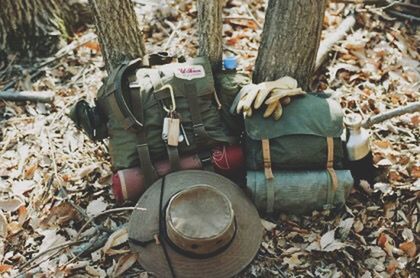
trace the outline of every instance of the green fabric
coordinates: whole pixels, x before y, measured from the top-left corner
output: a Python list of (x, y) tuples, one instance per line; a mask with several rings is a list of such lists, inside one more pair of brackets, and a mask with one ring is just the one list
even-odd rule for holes
[[(327, 171), (273, 171), (274, 179), (268, 180), (266, 179), (263, 171), (247, 171), (247, 190), (259, 211), (266, 213), (277, 213), (282, 212), (294, 214), (300, 214), (309, 213), (314, 210), (338, 207), (343, 206), (353, 186), (353, 179), (349, 170), (336, 170), (338, 181), (338, 187), (335, 193), (332, 189), (331, 179)], [(271, 209), (267, 202), (271, 197), (274, 201)], [(273, 188), (273, 196), (268, 196), (268, 188)]]
[(333, 137), (334, 143), (334, 169), (340, 169), (343, 167), (342, 162), (344, 157), (342, 144), (340, 137), (343, 130), (343, 114), (339, 104), (331, 99), (318, 96), (318, 95), (309, 94), (304, 96), (294, 98), (290, 104), (284, 107), (283, 114), (280, 120), (276, 121), (273, 117), (263, 118), (263, 109), (256, 111), (252, 117), (245, 119), (245, 125), (247, 137), (246, 140), (247, 164), (248, 169), (257, 170), (263, 168), (263, 158), (262, 154), (261, 139), (270, 138), (270, 151), (273, 169), (321, 169), (325, 168), (327, 161), (327, 146), (326, 137)]
[(240, 135), (244, 129), (244, 124), (243, 120), (242, 115), (233, 114), (229, 111), (232, 104), (235, 98), (244, 85), (251, 83), (250, 79), (247, 75), (237, 72), (233, 70), (226, 70), (216, 74), (215, 79), (215, 85), (221, 104), (222, 104), (221, 115), (224, 122), (228, 127), (230, 133), (236, 136)]
[[(205, 71), (205, 77), (188, 80), (178, 78), (174, 74), (178, 64), (172, 64), (159, 67), (158, 73), (163, 84), (154, 84), (149, 74), (157, 69), (141, 69), (127, 78), (135, 83), (131, 83), (131, 88), (124, 91), (127, 103), (132, 106), (130, 110), (137, 116), (142, 111), (136, 111), (134, 103), (135, 94), (141, 94), (144, 117), (143, 129), (146, 133), (147, 143), (149, 147), (151, 159), (154, 161), (168, 158), (165, 143), (162, 139), (162, 132), (163, 120), (167, 115), (162, 106), (162, 102), (169, 106), (170, 102), (169, 90), (155, 92), (153, 87), (170, 84), (176, 97), (176, 109), (188, 138), (190, 146), (186, 145), (186, 140), (179, 143), (178, 150), (180, 154), (197, 151), (204, 148), (208, 149), (217, 144), (232, 142), (232, 138), (227, 136), (227, 130), (222, 122), (214, 100), (214, 84), (210, 64), (206, 58), (200, 57), (192, 59), (183, 65), (202, 65)], [(110, 153), (114, 170), (129, 168), (140, 165), (137, 153), (136, 146), (140, 143), (134, 129), (125, 129), (118, 108), (109, 90), (101, 89), (98, 95), (101, 104), (101, 108), (107, 115), (108, 119), (109, 143)], [(198, 98), (199, 110), (208, 138), (198, 146), (198, 139), (194, 133), (189, 104), (184, 93), (186, 84), (195, 87)], [(113, 84), (107, 84), (108, 87)]]

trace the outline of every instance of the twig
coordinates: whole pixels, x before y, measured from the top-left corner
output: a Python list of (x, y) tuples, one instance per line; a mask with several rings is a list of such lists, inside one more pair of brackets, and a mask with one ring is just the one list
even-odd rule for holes
[(388, 13), (396, 17), (402, 18), (404, 19), (413, 21), (418, 23), (420, 22), (420, 18), (412, 15), (407, 15), (409, 14), (402, 13), (393, 9), (389, 9), (391, 10), (387, 10)]
[(75, 241), (68, 241), (62, 244), (49, 248), (46, 250), (42, 252), (41, 252), (34, 257), (30, 259), (30, 260), (26, 262), (21, 266), (20, 267), (22, 270), (36, 260), (46, 254), (50, 252), (55, 250), (59, 250), (65, 248), (82, 243), (88, 241), (86, 240), (77, 240)]
[(328, 54), (336, 43), (344, 38), (347, 32), (349, 32), (356, 22), (354, 15), (350, 15), (343, 20), (334, 32), (329, 33), (325, 39), (321, 41), (316, 60), (315, 71), (317, 71), (322, 64), (327, 60)]
[(12, 91), (8, 90), (10, 91), (0, 91), (0, 99), (2, 99), (8, 101), (29, 101), (48, 102), (52, 102), (54, 98), (54, 92), (50, 91)]
[(262, 29), (263, 28), (262, 24), (258, 21), (250, 9), (248, 5), (245, 5), (245, 7), (248, 13), (259, 29)]
[(420, 100), (419, 102), (415, 102), (402, 107), (396, 108), (377, 115), (368, 118), (368, 119), (364, 121), (363, 126), (363, 127), (368, 128), (375, 124), (379, 123), (394, 117), (400, 116), (404, 114), (411, 113), (420, 112)]
[[(92, 40), (96, 39), (96, 34), (92, 33), (87, 33), (58, 51), (54, 56), (48, 59), (40, 64), (35, 68), (30, 71), (31, 75), (35, 73), (42, 68), (51, 63), (65, 56), (72, 51)], [(16, 83), (18, 79), (15, 79), (3, 87), (3, 90), (7, 90), (13, 87)]]
[(117, 208), (106, 210), (92, 217), (83, 225), (75, 238), (77, 241), (82, 233), (91, 222), (98, 217), (107, 214), (117, 212), (137, 210), (146, 211), (146, 209), (145, 208), (131, 207), (125, 207), (121, 208)]

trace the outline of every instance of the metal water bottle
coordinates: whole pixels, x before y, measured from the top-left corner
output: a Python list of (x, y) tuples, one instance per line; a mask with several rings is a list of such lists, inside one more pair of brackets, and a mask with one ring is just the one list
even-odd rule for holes
[(356, 186), (360, 184), (360, 180), (364, 180), (368, 181), (370, 185), (373, 185), (375, 174), (375, 169), (373, 165), (373, 158), (369, 143), (370, 143), (370, 132), (362, 127), (362, 117), (358, 114), (352, 114), (346, 116), (345, 121), (344, 121), (349, 133), (346, 144), (346, 148), (349, 168), (354, 178)]

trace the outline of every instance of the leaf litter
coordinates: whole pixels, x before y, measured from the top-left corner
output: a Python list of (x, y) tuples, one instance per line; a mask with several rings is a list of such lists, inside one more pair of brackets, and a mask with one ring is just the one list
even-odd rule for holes
[[(57, 93), (54, 103), (46, 104), (0, 102), (0, 276), (15, 277), (22, 273), (31, 274), (35, 277), (65, 277), (69, 276), (112, 277), (120, 276), (145, 277), (149, 276), (136, 261), (137, 255), (129, 251), (126, 227), (130, 212), (100, 213), (117, 207), (110, 192), (111, 167), (106, 143), (94, 143), (78, 130), (66, 115), (71, 105), (83, 97), (92, 103), (103, 78), (106, 74), (97, 41), (92, 41), (59, 60), (57, 65), (46, 68), (45, 74), (31, 84), (33, 90), (53, 90)], [(377, 183), (370, 185), (365, 181), (351, 195), (344, 210), (315, 211), (309, 216), (282, 215), (261, 220), (265, 228), (264, 241), (255, 259), (238, 277), (340, 277), (344, 276), (377, 277), (417, 277), (419, 260), (418, 247), (420, 230), (419, 213), (420, 168), (419, 129), (420, 114), (404, 115), (376, 125), (372, 129), (372, 148), (376, 165), (380, 175)], [(390, 18), (384, 10), (362, 5), (330, 3), (325, 15), (323, 37), (336, 28), (348, 13), (356, 12), (357, 24), (346, 37), (335, 45), (328, 61), (318, 70), (316, 82), (318, 90), (324, 90), (340, 100), (346, 112), (356, 112), (366, 117), (419, 100), (420, 83), (419, 62), (419, 30), (406, 22)], [(148, 1), (134, 0), (136, 11), (142, 23), (148, 51), (165, 50), (181, 55), (193, 56), (198, 52), (196, 5), (191, 1), (163, 1), (158, 5)], [(249, 1), (229, 0), (224, 9), (223, 35), (225, 54), (232, 53), (239, 56), (239, 68), (250, 75), (254, 66), (264, 19), (265, 0)], [(12, 73), (3, 71), (0, 76), (0, 88), (9, 81)], [(80, 230), (90, 217), (100, 215), (80, 234), (83, 240), (77, 239)]]

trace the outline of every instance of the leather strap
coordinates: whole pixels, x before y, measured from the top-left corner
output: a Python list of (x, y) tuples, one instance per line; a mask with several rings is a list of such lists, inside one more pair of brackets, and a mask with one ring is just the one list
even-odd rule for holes
[(189, 107), (193, 128), (194, 135), (196, 138), (197, 146), (201, 146), (205, 145), (209, 138), (202, 120), (199, 102), (198, 100), (196, 84), (192, 83), (185, 82), (184, 86), (185, 90), (184, 94), (185, 93)]
[(333, 190), (334, 192), (337, 190), (338, 186), (338, 181), (336, 173), (333, 167), (334, 163), (334, 145), (333, 138), (331, 137), (327, 137), (327, 161), (326, 168), (331, 178)]
[(177, 147), (171, 146), (170, 147), (167, 143), (166, 145), (165, 143), (168, 156), (169, 161), (170, 163), (171, 171), (176, 171), (180, 170), (180, 164), (179, 153)]
[[(136, 136), (137, 134), (139, 144), (136, 147), (140, 162), (140, 165), (143, 170), (145, 183), (147, 189), (152, 183), (158, 179), (158, 175), (151, 161), (149, 148), (147, 142), (147, 127), (143, 126), (142, 128), (136, 130)], [(130, 89), (133, 100), (132, 105), (135, 112), (139, 120), (143, 122), (144, 118), (144, 112), (142, 98), (142, 93), (140, 88), (134, 88)]]
[(274, 177), (272, 171), (271, 156), (270, 152), (270, 148), (269, 139), (262, 139), (262, 150), (264, 169), (266, 179), (273, 179)]
[(124, 129), (128, 129), (132, 127), (141, 128), (143, 125), (143, 121), (136, 118), (133, 114), (124, 96), (124, 87), (127, 82), (126, 77), (128, 73), (132, 70), (141, 67), (141, 59), (136, 59), (131, 61), (120, 68), (117, 73), (115, 77), (111, 82), (113, 83), (114, 87), (114, 94), (115, 100), (121, 112), (124, 117)]

